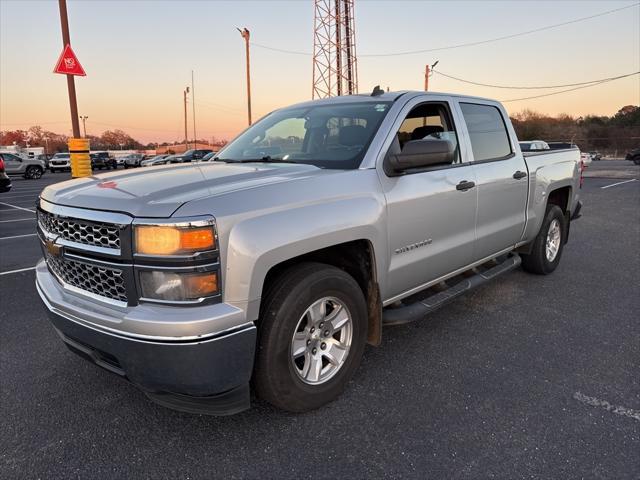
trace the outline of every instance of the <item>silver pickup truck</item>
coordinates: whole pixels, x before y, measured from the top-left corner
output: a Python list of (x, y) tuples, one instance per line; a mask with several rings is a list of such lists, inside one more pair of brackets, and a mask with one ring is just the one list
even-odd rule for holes
[(416, 321), (464, 292), (520, 265), (529, 272), (548, 275), (556, 268), (569, 235), (570, 222), (579, 216), (580, 151), (573, 149), (522, 154), (509, 117), (499, 102), (481, 98), (422, 92), (383, 93), (377, 88), (372, 95), (345, 96), (309, 102), (274, 111), (243, 132), (209, 163), (158, 166), (135, 171), (107, 173), (48, 186), (41, 194), (37, 207), (38, 229), (45, 257), (37, 264), (37, 288), (58, 334), (71, 350), (140, 387), (153, 401), (178, 410), (227, 415), (250, 407), (250, 391), (279, 408), (297, 412), (317, 408), (336, 398), (356, 372), (366, 344), (380, 345), (383, 327)]

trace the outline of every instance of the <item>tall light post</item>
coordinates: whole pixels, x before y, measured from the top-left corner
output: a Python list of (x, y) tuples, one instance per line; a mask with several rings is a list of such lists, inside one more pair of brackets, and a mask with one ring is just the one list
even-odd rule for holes
[(185, 144), (185, 152), (187, 151), (188, 147), (188, 133), (187, 126), (188, 128), (187, 121), (187, 96), (190, 90), (191, 89), (187, 86), (183, 92), (184, 104), (184, 122)]
[(192, 107), (193, 119), (194, 145), (194, 149), (197, 149), (197, 144), (196, 121), (196, 116), (195, 99), (194, 76), (194, 72), (192, 69), (192, 78), (191, 91)]
[(250, 73), (250, 49), (249, 45), (250, 39), (250, 31), (246, 28), (243, 29), (237, 28), (245, 42), (246, 58), (246, 72), (247, 92), (248, 124), (251, 125), (252, 123), (251, 106), (251, 96)]
[(78, 117), (82, 120), (83, 126), (83, 137), (86, 138), (86, 121), (88, 118), (88, 116), (80, 116)]

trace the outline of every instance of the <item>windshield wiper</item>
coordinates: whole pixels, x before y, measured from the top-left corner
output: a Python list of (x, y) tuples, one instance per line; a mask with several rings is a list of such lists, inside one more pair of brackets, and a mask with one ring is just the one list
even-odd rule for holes
[(272, 158), (271, 156), (267, 155), (260, 158), (254, 159), (216, 159), (222, 161), (229, 163), (262, 163), (260, 162), (267, 163), (298, 163), (293, 160)]

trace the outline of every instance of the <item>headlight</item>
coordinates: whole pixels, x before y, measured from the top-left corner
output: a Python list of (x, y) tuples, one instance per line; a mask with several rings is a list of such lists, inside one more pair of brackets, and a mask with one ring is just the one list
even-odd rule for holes
[(216, 243), (213, 226), (197, 227), (159, 226), (151, 225), (138, 225), (135, 229), (135, 252), (139, 254), (154, 255), (167, 255), (186, 254), (216, 249)]
[(140, 282), (142, 297), (152, 299), (168, 301), (191, 301), (218, 294), (218, 279), (217, 272), (191, 273), (177, 273), (162, 271), (140, 271)]

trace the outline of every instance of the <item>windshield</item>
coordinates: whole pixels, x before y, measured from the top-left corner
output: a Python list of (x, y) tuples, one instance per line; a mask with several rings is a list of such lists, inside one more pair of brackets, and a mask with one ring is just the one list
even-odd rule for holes
[(60, 159), (61, 158), (65, 159), (70, 157), (70, 154), (66, 153), (56, 153), (52, 158)]
[(280, 161), (310, 164), (323, 168), (346, 169), (358, 168), (367, 148), (389, 108), (390, 102), (361, 102), (363, 103), (336, 104), (284, 109), (271, 113), (251, 127), (230, 144), (217, 156), (218, 160), (231, 162), (266, 161)]

